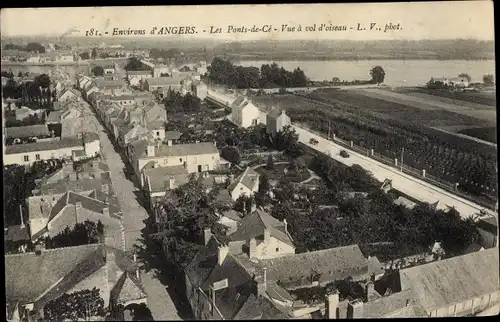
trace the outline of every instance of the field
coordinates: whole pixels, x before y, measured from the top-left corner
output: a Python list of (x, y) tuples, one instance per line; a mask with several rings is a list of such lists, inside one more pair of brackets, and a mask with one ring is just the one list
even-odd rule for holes
[(456, 99), (457, 100), (485, 105), (495, 107), (496, 105), (495, 90), (479, 92), (459, 92), (455, 93), (444, 91), (422, 88), (416, 88), (411, 90), (414, 92), (425, 93), (436, 97)]
[[(316, 130), (327, 134), (330, 121), (330, 130), (343, 140), (352, 141), (357, 145), (374, 151), (392, 159), (399, 156), (403, 147), (405, 151), (405, 164), (416, 169), (426, 169), (428, 174), (451, 183), (458, 182), (461, 190), (472, 195), (479, 196), (490, 202), (496, 194), (497, 184), (495, 169), (497, 158), (496, 148), (482, 143), (431, 128), (431, 126), (451, 126), (459, 130), (466, 130), (472, 125), (475, 129), (484, 125), (484, 121), (444, 110), (426, 110), (373, 98), (350, 91), (324, 91), (313, 92), (306, 97), (294, 95), (262, 95), (251, 98), (259, 107), (276, 105), (286, 109), (294, 122), (303, 123)], [(457, 125), (464, 126), (460, 129)]]

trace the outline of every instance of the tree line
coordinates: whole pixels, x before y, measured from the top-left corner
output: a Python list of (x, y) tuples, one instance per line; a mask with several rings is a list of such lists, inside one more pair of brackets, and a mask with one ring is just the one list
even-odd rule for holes
[(32, 52), (45, 53), (45, 48), (44, 46), (37, 42), (30, 42), (25, 45), (18, 45), (9, 43), (4, 45), (4, 50), (17, 50), (21, 51)]
[(200, 111), (201, 107), (201, 100), (197, 97), (189, 93), (183, 95), (176, 91), (171, 91), (170, 88), (167, 97), (162, 101), (165, 107), (169, 113), (186, 112), (193, 112)]
[(234, 88), (244, 89), (249, 88), (263, 88), (306, 87), (308, 83), (308, 79), (302, 70), (298, 67), (292, 72), (286, 70), (275, 63), (271, 64), (263, 64), (260, 69), (256, 67), (244, 67), (234, 65), (229, 61), (216, 57), (208, 68), (208, 79), (212, 82), (219, 85), (225, 85)]

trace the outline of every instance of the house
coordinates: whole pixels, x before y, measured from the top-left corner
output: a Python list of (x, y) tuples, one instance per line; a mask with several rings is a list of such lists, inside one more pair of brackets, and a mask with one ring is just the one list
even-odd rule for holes
[(33, 138), (39, 141), (49, 141), (53, 140), (53, 133), (48, 129), (47, 125), (42, 124), (40, 125), (34, 125), (15, 127), (11, 127), (5, 128), (6, 132), (6, 138), (17, 139)]
[[(310, 288), (350, 277), (355, 281), (367, 280), (371, 274), (368, 262), (357, 245), (353, 245), (299, 254), (281, 254), (260, 259), (251, 255), (245, 237), (260, 234), (258, 246), (263, 244), (267, 234), (265, 229), (249, 229), (249, 227), (266, 227), (259, 213), (253, 212), (254, 224), (249, 226), (247, 216), (242, 219), (236, 233), (242, 234), (236, 242), (233, 238), (226, 246), (220, 242), (206, 229), (204, 240), (205, 244), (186, 268), (186, 294), (196, 319), (221, 319), (259, 318), (273, 312), (268, 318), (317, 318), (355, 315), (360, 316), (360, 305), (353, 300), (340, 302), (338, 296), (329, 295), (318, 303), (305, 303), (290, 295), (298, 288)], [(400, 295), (404, 300), (385, 300), (381, 303), (372, 304), (367, 309), (369, 315), (378, 317), (396, 312), (413, 303), (406, 302), (406, 297)], [(267, 303), (265, 312), (261, 312), (263, 303)], [(252, 306), (252, 315), (245, 312)], [(379, 300), (380, 296), (370, 298)]]
[[(55, 202), (50, 198), (54, 196), (29, 197), (33, 199), (37, 198), (41, 199), (39, 208), (35, 207), (30, 207), (29, 218), (30, 236), (32, 241), (36, 242), (40, 237), (47, 236), (53, 237), (61, 233), (67, 226), (71, 229), (78, 223), (82, 223), (88, 220), (94, 222), (101, 221), (107, 232), (121, 232), (121, 225), (122, 213), (116, 201), (111, 203), (112, 198), (109, 196), (96, 191), (88, 193), (82, 192), (77, 193), (70, 191), (61, 196), (57, 196)], [(121, 237), (118, 233), (117, 241), (121, 243)], [(32, 204), (36, 201), (31, 200)]]
[(499, 267), (499, 252), (497, 247), (489, 249), (413, 267), (400, 270), (401, 290), (411, 289), (416, 294), (416, 298), (430, 317), (444, 317), (465, 316), (476, 313), (495, 304), (500, 300)]
[(203, 101), (207, 96), (208, 94), (208, 88), (206, 84), (202, 82), (194, 82), (192, 85), (192, 90), (193, 94), (201, 100)]
[(232, 200), (236, 201), (239, 198), (244, 195), (250, 197), (258, 191), (259, 187), (259, 179), (260, 175), (251, 168), (247, 167), (242, 174), (239, 175), (227, 188), (231, 196)]
[(68, 158), (72, 158), (73, 151), (78, 150), (84, 150), (85, 148), (82, 139), (77, 137), (72, 137), (58, 140), (12, 145), (6, 147), (4, 157), (4, 165), (14, 164), (27, 165), (32, 165), (35, 161), (52, 159), (57, 158), (61, 159)]
[(16, 120), (22, 121), (30, 116), (35, 116), (39, 118), (45, 118), (47, 113), (45, 109), (40, 109), (34, 110), (24, 106), (21, 106), (21, 107), (14, 110), (15, 114)]
[(130, 93), (130, 89), (129, 91), (127, 84), (122, 80), (110, 80), (98, 79), (94, 81), (94, 82), (99, 91), (105, 94), (117, 95), (122, 94), (126, 94)]
[(257, 209), (242, 219), (238, 228), (234, 233), (228, 236), (233, 244), (240, 244), (240, 248), (245, 245), (247, 256), (251, 259), (264, 259), (277, 257), (290, 254), (295, 254), (295, 248), (291, 237), (288, 232), (286, 219), (283, 223), (279, 221), (263, 210)]
[(106, 64), (100, 67), (102, 67), (104, 71), (104, 74), (112, 74), (116, 71), (116, 67), (115, 64)]
[(68, 88), (70, 89), (63, 89), (58, 96), (58, 101), (62, 102), (67, 101), (77, 101), (81, 100), (81, 93), (78, 91), (72, 88)]
[(207, 72), (207, 65), (206, 61), (200, 61), (193, 67), (194, 71), (198, 73), (200, 75), (205, 75)]
[(26, 62), (31, 63), (40, 63), (41, 58), (40, 55), (30, 55), (26, 60)]
[(89, 118), (81, 117), (76, 118), (69, 118), (61, 120), (60, 127), (61, 125), (61, 138), (66, 138), (68, 137), (81, 135), (83, 133), (88, 132), (92, 132), (96, 133), (99, 131), (96, 124), (94, 123), (93, 119)]
[(482, 245), (484, 248), (499, 247), (498, 240), (498, 221), (496, 217), (492, 216), (486, 216), (488, 217), (479, 218), (476, 225), (480, 234), (482, 238)]
[(465, 88), (469, 86), (469, 81), (464, 77), (454, 77), (450, 78), (442, 77), (432, 77), (427, 84), (428, 87), (433, 88), (451, 87), (458, 88)]
[(291, 118), (287, 115), (285, 110), (281, 110), (277, 108), (273, 108), (266, 116), (266, 132), (271, 135), (275, 135), (283, 130), (287, 126), (291, 126)]
[[(167, 145), (156, 142), (150, 142), (144, 140), (136, 144), (131, 144), (129, 154), (132, 158), (131, 162), (138, 178), (142, 178), (141, 172), (145, 165), (151, 162), (156, 163), (159, 167), (163, 167), (180, 165), (186, 168), (189, 173), (201, 172), (213, 170), (218, 168), (220, 164), (220, 160), (219, 152), (215, 144), (206, 142), (204, 143), (198, 143)], [(141, 181), (141, 185), (145, 184)]]
[(147, 303), (147, 296), (142, 286), (140, 273), (137, 263), (133, 260), (128, 258), (125, 253), (113, 247), (111, 240), (104, 244), (95, 244), (43, 250), (31, 253), (5, 255), (6, 293), (7, 314), (13, 318), (17, 316), (28, 321), (43, 319), (44, 307), (50, 302), (59, 298), (64, 294), (70, 294), (81, 290), (97, 288), (104, 303), (104, 308), (109, 308), (114, 315), (120, 313), (121, 309), (131, 304)]
[(127, 77), (128, 81), (131, 86), (140, 86), (141, 82), (141, 80), (154, 77), (153, 76), (153, 72), (149, 70), (140, 70), (136, 71), (127, 71)]
[(219, 218), (218, 223), (223, 225), (227, 227), (228, 229), (229, 230), (225, 234), (230, 235), (235, 232), (236, 232), (240, 224), (242, 219), (242, 215), (236, 211), (232, 209), (229, 209), (219, 214)]
[(63, 123), (61, 122), (68, 119), (72, 119), (82, 117), (84, 113), (82, 107), (76, 104), (72, 103), (68, 104), (67, 104), (62, 108), (56, 111), (52, 111), (47, 118), (46, 123), (48, 124), (52, 124)]
[(154, 66), (153, 71), (153, 77), (157, 78), (160, 77), (166, 77), (161, 75), (168, 75), (169, 78), (172, 74), (172, 70), (170, 66), (165, 64), (158, 64)]
[(173, 91), (180, 92), (183, 87), (183, 77), (155, 77), (153, 78), (148, 78), (143, 80), (141, 84), (142, 90), (148, 91), (153, 92), (151, 91), (164, 90), (169, 90)]
[(242, 96), (240, 96), (232, 103), (231, 107), (232, 111), (231, 116), (231, 121), (239, 127), (247, 128), (253, 126), (258, 125), (260, 117), (260, 112), (258, 108), (249, 100)]
[(271, 319), (284, 319), (289, 318), (293, 315), (285, 310), (281, 310), (265, 295), (265, 291), (245, 268), (236, 257), (229, 253), (228, 247), (221, 244), (212, 236), (207, 242), (205, 247), (196, 254), (193, 260), (185, 269), (186, 279), (186, 294), (193, 312), (195, 319), (202, 319), (206, 320), (219, 319), (231, 320), (236, 319), (256, 319), (260, 318)]

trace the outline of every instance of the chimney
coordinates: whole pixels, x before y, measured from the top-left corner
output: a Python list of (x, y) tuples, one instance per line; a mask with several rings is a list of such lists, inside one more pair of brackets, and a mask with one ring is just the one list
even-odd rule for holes
[(351, 302), (351, 301), (348, 302), (347, 317), (348, 319), (352, 319), (363, 318), (364, 314), (363, 313), (364, 306), (363, 308), (363, 302), (358, 299)]
[(289, 235), (287, 227), (287, 220), (285, 219), (283, 219), (284, 228), (286, 235)]
[(77, 181), (77, 174), (73, 172), (69, 174), (69, 180), (72, 181)]
[(169, 179), (169, 187), (170, 189), (174, 189), (175, 187), (175, 178), (174, 176), (170, 176)]
[(210, 228), (208, 228), (204, 230), (204, 245), (207, 245), (210, 240), (212, 236), (212, 233)]
[(264, 242), (268, 243), (267, 242), (269, 241), (270, 237), (270, 230), (268, 229), (264, 229)]
[(250, 201), (250, 212), (252, 212), (256, 211), (257, 208), (256, 205), (255, 201), (252, 198)]
[(110, 193), (109, 192), (109, 185), (107, 184), (102, 184), (101, 187), (101, 191), (106, 194)]
[(183, 163), (183, 166), (186, 170), (187, 168), (187, 163), (185, 160)]
[(106, 259), (106, 271), (109, 291), (113, 288), (118, 280), (118, 276), (119, 270), (116, 262), (114, 250), (115, 246), (114, 239), (111, 237), (105, 237), (106, 253), (105, 252)]
[(77, 212), (81, 210), (82, 208), (82, 203), (80, 202), (76, 202), (75, 205), (75, 211), (77, 211)]
[(147, 150), (147, 156), (150, 157), (155, 156), (155, 145), (149, 144), (148, 143)]
[(217, 258), (219, 267), (220, 266), (222, 265), (229, 251), (229, 247), (226, 245), (219, 245), (218, 247)]
[(339, 302), (339, 294), (336, 290), (334, 293), (328, 294), (326, 295), (325, 304), (325, 316), (329, 319), (338, 319), (337, 311)]
[(167, 146), (172, 146), (173, 143), (172, 140), (167, 140)]
[(23, 205), (19, 204), (20, 217), (21, 223), (21, 228), (23, 228), (24, 230), (25, 226), (23, 216), (22, 206)]
[(108, 207), (104, 207), (102, 210), (103, 215), (105, 216), (109, 216), (109, 209)]
[(368, 301), (371, 301), (380, 298), (380, 296), (376, 290), (375, 291), (375, 286), (373, 282), (369, 282), (366, 286), (366, 296)]
[(265, 294), (267, 290), (267, 270), (265, 266), (263, 269), (263, 271), (262, 280), (259, 280), (257, 283), (257, 295), (260, 296), (265, 296)]
[(249, 257), (250, 259), (258, 257), (257, 256), (257, 245), (256, 240), (255, 238), (251, 238), (249, 242)]

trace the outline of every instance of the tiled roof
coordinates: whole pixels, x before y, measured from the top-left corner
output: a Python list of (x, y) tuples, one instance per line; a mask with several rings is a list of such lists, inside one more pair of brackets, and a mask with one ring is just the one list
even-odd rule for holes
[[(89, 273), (95, 271), (94, 269), (102, 265), (101, 256), (96, 257), (96, 253), (101, 249), (101, 245), (86, 245), (82, 246), (45, 250), (39, 255), (32, 253), (27, 253), (11, 255), (5, 255), (6, 296), (8, 300), (18, 300), (23, 303), (32, 302), (56, 285), (63, 279), (71, 277), (71, 273), (75, 271), (84, 261), (91, 259), (89, 269), (83, 277)], [(82, 280), (82, 276), (78, 276)]]
[(48, 129), (47, 125), (43, 124), (41, 125), (34, 125), (15, 127), (7, 127), (6, 130), (6, 136), (9, 137), (16, 138), (20, 138), (36, 136), (50, 136), (51, 133)]
[(59, 110), (55, 111), (51, 111), (48, 116), (46, 120), (46, 122), (51, 123), (58, 123), (61, 121), (61, 117), (63, 113), (63, 111), (62, 110)]
[(267, 113), (267, 116), (275, 119), (279, 117), (282, 113), (283, 110), (281, 110), (278, 108), (274, 107), (271, 111)]
[(160, 156), (187, 156), (209, 154), (218, 154), (219, 152), (216, 146), (212, 143), (206, 142), (200, 143), (176, 144), (171, 146), (163, 145), (159, 148), (155, 147), (155, 155)]
[(147, 78), (145, 81), (150, 85), (168, 86), (175, 85), (181, 85), (181, 81), (185, 78), (181, 77), (177, 77), (173, 76), (175, 77), (159, 77)]
[(237, 314), (232, 318), (235, 320), (253, 320), (260, 319), (264, 320), (279, 319), (290, 319), (291, 316), (278, 309), (278, 306), (266, 297), (262, 296), (258, 296), (251, 294), (245, 302)]
[(132, 71), (127, 71), (126, 73), (129, 75), (150, 75), (153, 73), (149, 70), (134, 70)]
[(165, 135), (166, 140), (179, 140), (182, 135), (183, 134), (177, 131), (167, 131), (166, 130)]
[(371, 301), (365, 302), (363, 305), (363, 318), (380, 318), (392, 314), (397, 311), (399, 311), (409, 305), (418, 305), (418, 301), (415, 300), (415, 296), (411, 290), (405, 290)]
[(241, 221), (242, 219), (241, 215), (236, 211), (232, 209), (231, 209), (222, 213), (222, 217), (223, 216), (235, 221)]
[(98, 88), (103, 89), (121, 88), (126, 86), (126, 83), (122, 80), (95, 80), (95, 83)]
[(27, 224), (23, 227), (20, 226), (22, 225), (14, 225), (16, 226), (11, 226), (6, 229), (8, 230), (4, 230), (4, 238), (5, 240), (9, 240), (14, 242), (21, 241), (25, 241), (30, 240), (28, 228)]
[(257, 183), (257, 179), (260, 175), (254, 170), (250, 167), (247, 167), (243, 173), (234, 180), (234, 182), (229, 185), (228, 190), (232, 192), (240, 182), (242, 184), (246, 187), (251, 190), (255, 189), (254, 188)]
[(195, 256), (193, 260), (186, 268), (185, 272), (194, 287), (201, 287), (206, 293), (214, 283), (228, 278), (228, 287), (224, 289), (216, 291), (215, 299), (217, 307), (220, 311), (225, 319), (233, 319), (238, 313), (240, 309), (248, 298), (252, 293), (252, 278), (244, 268), (239, 265), (238, 261), (228, 254), (220, 266), (217, 262), (217, 249), (218, 243), (213, 237), (207, 245), (200, 250)]
[[(177, 186), (187, 183), (189, 180), (189, 172), (182, 166), (172, 166), (168, 167), (164, 167), (152, 168), (144, 170), (145, 175), (148, 179), (150, 192), (160, 192), (164, 191), (168, 189), (173, 189)], [(173, 177), (175, 181), (174, 182), (174, 187), (169, 187), (169, 177)]]
[(118, 303), (127, 303), (130, 301), (139, 300), (147, 298), (147, 296), (141, 285), (133, 273), (124, 272), (121, 276), (116, 284), (113, 288), (111, 295), (114, 301)]
[(284, 231), (284, 224), (267, 213), (259, 209), (258, 209), (253, 212), (242, 219), (240, 225), (236, 231), (228, 237), (233, 241), (245, 241), (254, 238), (261, 238), (264, 234), (264, 230), (268, 228), (270, 235), (283, 242), (293, 246), (293, 243), (289, 236)]
[(376, 275), (384, 273), (384, 271), (385, 271), (383, 266), (380, 262), (376, 256), (370, 256), (368, 259), (368, 264), (369, 272), (370, 274), (374, 274)]
[(66, 138), (63, 138), (59, 140), (48, 141), (23, 144), (19, 144), (6, 146), (5, 154), (12, 154), (29, 152), (40, 151), (46, 151), (55, 150), (63, 148), (73, 148), (78, 149), (83, 148), (82, 139), (75, 137), (70, 137)]
[(489, 217), (484, 217), (479, 219), (476, 223), (479, 229), (480, 228), (490, 232), (494, 234), (498, 234), (498, 222), (496, 217), (492, 216), (487, 216)]
[(100, 139), (98, 134), (93, 132), (85, 132), (83, 136), (83, 139), (85, 143), (93, 142), (94, 141), (98, 141)]
[(91, 197), (76, 193), (70, 191), (61, 197), (53, 207), (51, 211), (50, 216), (48, 220), (50, 221), (58, 214), (68, 205), (74, 205), (78, 202), (81, 202), (82, 208), (91, 211), (95, 213), (102, 213), (103, 208), (109, 208), (109, 214), (117, 214), (121, 212), (118, 205), (112, 204), (108, 204), (102, 201), (95, 199)]
[(109, 177), (109, 175), (107, 179), (100, 177), (96, 178), (80, 179), (73, 181), (67, 179), (63, 180), (53, 183), (46, 184), (40, 187), (40, 191), (41, 195), (45, 195), (63, 193), (70, 191), (78, 192), (87, 191), (97, 190), (101, 191), (103, 184), (111, 184)]
[(402, 290), (411, 288), (415, 293), (419, 301), (428, 312), (439, 308), (447, 307), (453, 304), (460, 303), (496, 292), (500, 289), (499, 278), (499, 257), (498, 248), (493, 248), (485, 250), (413, 267), (400, 270)]
[(289, 281), (294, 281), (305, 277), (309, 277), (313, 272), (321, 275), (321, 279), (330, 281), (343, 279), (349, 276), (356, 277), (360, 275), (368, 275), (368, 262), (357, 245), (346, 246), (316, 251), (284, 256), (271, 259), (265, 259), (260, 261), (260, 265), (267, 268), (267, 276), (268, 280), (280, 281), (285, 284)]

